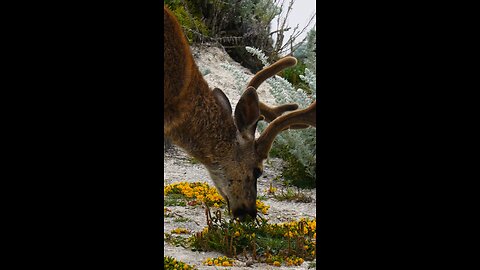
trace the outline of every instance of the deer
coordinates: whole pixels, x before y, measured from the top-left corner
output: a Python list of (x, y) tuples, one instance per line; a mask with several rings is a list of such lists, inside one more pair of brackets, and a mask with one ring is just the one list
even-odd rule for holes
[[(236, 219), (244, 221), (249, 217), (255, 219), (257, 215), (256, 203), (257, 193), (257, 180), (263, 173), (263, 163), (267, 158), (274, 139), (281, 131), (292, 128), (316, 127), (316, 101), (304, 109), (298, 109), (298, 104), (286, 104), (274, 107), (261, 102), (256, 91), (262, 82), (288, 67), (296, 65), (297, 60), (289, 55), (256, 73), (247, 86), (233, 112), (229, 99), (220, 88), (211, 89), (199, 71), (181, 27), (173, 13), (164, 5), (164, 136), (170, 138), (173, 144), (177, 145), (205, 166), (218, 192), (226, 201), (229, 213)], [(263, 120), (269, 124), (259, 137), (255, 138), (257, 123)]]

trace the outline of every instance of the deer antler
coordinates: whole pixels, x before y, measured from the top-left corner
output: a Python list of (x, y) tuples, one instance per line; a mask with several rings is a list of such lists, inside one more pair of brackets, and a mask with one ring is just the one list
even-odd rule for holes
[(304, 109), (296, 111), (291, 112), (287, 114), (281, 116), (272, 121), (256, 141), (256, 146), (257, 154), (261, 157), (265, 159), (267, 158), (269, 152), (273, 142), (278, 133), (286, 129), (292, 128), (294, 126), (303, 126), (305, 127), (312, 126), (316, 127), (316, 100), (310, 106)]
[[(247, 87), (253, 87), (256, 89), (266, 80), (286, 68), (297, 64), (296, 58), (288, 56), (279, 60), (273, 64), (267, 67), (256, 73), (254, 77), (251, 80)], [(286, 104), (274, 107), (269, 106), (263, 102), (259, 102), (259, 106), (260, 112), (264, 117), (266, 122), (271, 122), (284, 113), (288, 111), (293, 111), (299, 108), (297, 104)], [(301, 129), (306, 128), (309, 126), (301, 125), (294, 125), (289, 128), (296, 129)]]
[(284, 69), (288, 67), (293, 66), (297, 64), (297, 62), (296, 58), (289, 56), (288, 56), (279, 60), (273, 64), (267, 67), (256, 73), (254, 77), (251, 80), (247, 87), (251, 86), (257, 89), (260, 85), (262, 83), (267, 79), (273, 76)]
[[(311, 126), (316, 126), (316, 100), (310, 106), (302, 110), (294, 111), (294, 110), (298, 109), (298, 104), (286, 104), (275, 107), (271, 107), (261, 102), (259, 104), (260, 113), (264, 116), (266, 121), (271, 123), (268, 126), (256, 141), (256, 149), (257, 153), (261, 158), (266, 159), (269, 151), (276, 136), (282, 131), (288, 129), (302, 129)], [(296, 65), (297, 61), (294, 57), (285, 57), (273, 64), (257, 73), (251, 80), (247, 87), (253, 87), (256, 89), (266, 80), (287, 67)], [(288, 111), (293, 111), (287, 114), (281, 115)]]
[[(248, 87), (253, 87), (256, 89), (266, 80), (286, 68), (292, 66), (296, 65), (297, 61), (294, 57), (287, 56), (279, 60), (273, 64), (267, 67), (256, 73), (247, 86)], [(296, 104), (286, 104), (275, 107), (271, 107), (262, 102), (259, 102), (260, 113), (265, 117), (265, 121), (270, 122), (284, 113), (284, 112), (296, 110), (299, 106)]]

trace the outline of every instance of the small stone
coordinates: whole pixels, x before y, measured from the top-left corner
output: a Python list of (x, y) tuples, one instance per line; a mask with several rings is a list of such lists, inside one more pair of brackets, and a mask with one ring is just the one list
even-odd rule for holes
[(249, 260), (246, 262), (246, 266), (248, 267), (253, 265), (254, 264), (253, 260)]

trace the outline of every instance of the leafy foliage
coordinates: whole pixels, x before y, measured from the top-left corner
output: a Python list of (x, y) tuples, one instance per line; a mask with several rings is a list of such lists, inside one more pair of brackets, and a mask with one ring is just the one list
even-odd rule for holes
[[(199, 34), (201, 35), (208, 36), (209, 34), (208, 28), (202, 20), (202, 17), (195, 3), (191, 1), (171, 0), (164, 0), (164, 2), (174, 14), (183, 28), (188, 41), (191, 45), (197, 39)], [(186, 5), (182, 4), (186, 1)]]
[(278, 4), (278, 0), (239, 0), (235, 1), (215, 0), (193, 1), (195, 0), (164, 0), (164, 2), (176, 15), (184, 29), (190, 43), (195, 42), (207, 42), (221, 44), (235, 61), (240, 63), (254, 72), (258, 71), (261, 64), (257, 59), (245, 52), (244, 47), (248, 45), (258, 48), (267, 53), (269, 57), (274, 58), (278, 55), (273, 44), (272, 34), (279, 31), (272, 31), (271, 24), (275, 17), (281, 14), (282, 9)]
[[(302, 188), (313, 188), (316, 186), (316, 182), (315, 178), (309, 172), (309, 168), (307, 168), (300, 162), (296, 156), (291, 153), (288, 149), (289, 146), (286, 144), (280, 144), (279, 142), (275, 141), (270, 152), (270, 156), (275, 157), (279, 157), (286, 161), (286, 166), (283, 170), (282, 175), (286, 185), (293, 185)], [(315, 167), (312, 168), (315, 169)]]
[(300, 88), (304, 89), (309, 95), (311, 91), (309, 87), (300, 77), (305, 71), (306, 65), (302, 60), (298, 60), (298, 61), (296, 66), (288, 68), (284, 70), (280, 73), (281, 76), (287, 80), (296, 88)]
[(316, 29), (312, 29), (308, 32), (307, 37), (307, 42), (300, 45), (298, 49), (295, 51), (293, 55), (300, 61), (305, 62), (305, 67), (312, 71), (314, 73), (316, 73)]

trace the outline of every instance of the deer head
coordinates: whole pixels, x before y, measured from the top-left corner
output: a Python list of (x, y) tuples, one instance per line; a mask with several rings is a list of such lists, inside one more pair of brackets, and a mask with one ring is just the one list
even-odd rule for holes
[[(164, 7), (164, 134), (198, 160), (206, 167), (220, 194), (224, 197), (233, 216), (243, 220), (248, 216), (256, 217), (257, 179), (263, 174), (263, 163), (277, 134), (288, 128), (304, 128), (315, 125), (315, 117), (316, 101), (306, 109), (298, 110), (298, 105), (292, 104), (271, 107), (259, 101), (256, 90), (261, 83), (285, 68), (296, 64), (296, 58), (286, 57), (257, 73), (250, 82), (237, 104), (234, 113), (228, 97), (218, 88), (210, 89), (198, 70), (176, 18)], [(261, 119), (271, 123), (257, 140), (255, 134), (257, 124)]]
[[(209, 168), (210, 173), (222, 195), (228, 202), (234, 217), (239, 217), (242, 221), (248, 214), (252, 217), (256, 216), (257, 179), (262, 175), (264, 160), (268, 157), (268, 153), (277, 134), (288, 128), (303, 128), (316, 125), (316, 102), (304, 110), (297, 110), (298, 105), (294, 104), (283, 105), (276, 107), (271, 107), (259, 101), (256, 89), (264, 80), (285, 68), (296, 64), (296, 60), (292, 57), (286, 57), (256, 74), (247, 87), (236, 107), (233, 117), (237, 131), (231, 153), (216, 164), (215, 168)], [(259, 120), (265, 120), (270, 123), (258, 139), (254, 138), (257, 124)], [(223, 104), (229, 104), (226, 96), (222, 93)], [(227, 111), (230, 105), (223, 105)], [(296, 110), (286, 114), (282, 114), (291, 110)], [(217, 89), (213, 91), (221, 91)]]

